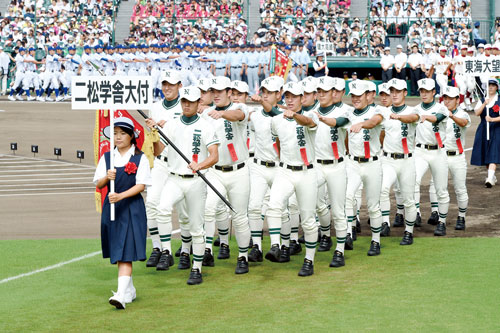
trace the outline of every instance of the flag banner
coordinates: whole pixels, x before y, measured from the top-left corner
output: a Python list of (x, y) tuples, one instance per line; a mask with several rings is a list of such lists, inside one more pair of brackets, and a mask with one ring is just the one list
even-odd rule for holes
[(464, 61), (465, 64), (463, 73), (477, 76), (479, 75), (500, 76), (500, 59), (491, 57), (473, 57)]
[(272, 53), (271, 62), (271, 75), (283, 77), (282, 78), (286, 81), (289, 72), (292, 66), (292, 60), (287, 57), (283, 52), (278, 49), (273, 49)]

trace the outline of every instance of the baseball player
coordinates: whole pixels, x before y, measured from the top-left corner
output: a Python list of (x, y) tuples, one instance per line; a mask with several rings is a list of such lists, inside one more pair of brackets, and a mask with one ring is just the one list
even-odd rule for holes
[[(164, 231), (160, 236), (158, 221), (158, 208), (163, 190), (169, 174), (168, 167), (168, 149), (164, 149), (165, 142), (156, 142), (154, 147), (156, 159), (151, 173), (153, 181), (153, 185), (149, 188), (146, 203), (146, 211), (148, 219), (148, 227), (153, 245), (153, 250), (146, 264), (147, 267), (155, 267), (159, 270), (166, 270), (174, 264), (170, 249), (171, 230), (169, 233), (168, 228), (171, 224), (165, 223)], [(155, 103), (151, 111), (150, 119), (154, 121), (159, 127), (163, 127), (166, 121), (178, 117), (182, 114), (182, 110), (179, 100), (179, 89), (182, 87), (179, 75), (176, 71), (167, 71), (162, 78), (162, 88), (165, 98), (163, 101)]]
[[(248, 273), (248, 250), (250, 238), (250, 231), (247, 214), (249, 197), (249, 172), (246, 163), (248, 159), (248, 149), (246, 144), (247, 134), (248, 109), (245, 104), (231, 102), (231, 81), (226, 77), (216, 77), (212, 79), (211, 87), (213, 91), (215, 107), (208, 108), (203, 112), (202, 117), (208, 120), (215, 129), (218, 138), (220, 142), (219, 151), (219, 162), (207, 173), (207, 177), (218, 190), (222, 194), (227, 196), (234, 210), (231, 214), (239, 251), (235, 273), (240, 274)], [(208, 243), (208, 237), (213, 238), (215, 231), (215, 223), (217, 219), (220, 241), (220, 246), (218, 259), (228, 259), (230, 255), (229, 250), (229, 222), (226, 217), (226, 208), (222, 200), (211, 190), (208, 194), (205, 213), (205, 229), (207, 237), (207, 244), (204, 261), (208, 265), (213, 266), (212, 245)]]
[[(180, 102), (182, 106), (183, 113), (180, 117), (167, 121), (164, 132), (183, 153), (191, 158), (192, 162), (188, 165), (174, 149), (168, 149), (168, 170), (170, 174), (165, 184), (168, 189), (158, 208), (159, 212), (158, 219), (159, 225), (163, 224), (172, 223), (172, 212), (174, 207), (182, 201), (186, 203), (186, 212), (189, 217), (189, 229), (193, 245), (193, 266), (186, 284), (193, 285), (202, 283), (201, 271), (205, 247), (204, 228), (204, 212), (207, 194), (207, 187), (204, 181), (196, 175), (196, 171), (206, 170), (216, 163), (218, 159), (218, 146), (219, 142), (211, 125), (197, 114), (200, 97), (200, 90), (195, 87), (188, 87), (180, 89)], [(150, 120), (148, 124), (152, 127), (154, 121)], [(161, 142), (159, 146), (165, 146)]]
[(350, 160), (347, 175), (346, 210), (347, 214), (353, 212), (354, 206), (355, 194), (362, 182), (366, 191), (368, 212), (370, 217), (370, 225), (372, 233), (372, 239), (368, 255), (375, 256), (380, 254), (380, 234), (382, 222), (382, 218), (379, 201), (382, 178), (382, 173), (381, 164), (379, 159), (380, 145), (380, 137), (382, 119), (372, 118), (376, 113), (376, 108), (369, 104), (367, 93), (369, 88), (365, 81), (356, 80), (349, 83), (350, 93), (355, 110), (349, 114), (349, 119), (351, 126), (349, 130), (348, 141)]
[[(448, 165), (445, 151), (443, 149), (443, 143), (446, 137), (446, 121), (449, 112), (445, 106), (437, 103), (434, 98), (435, 92), (435, 82), (431, 79), (420, 79), (418, 83), (422, 103), (415, 107), (419, 113), (420, 121), (416, 130), (416, 142), (415, 157), (416, 171), (415, 200), (419, 216), (420, 214), (420, 186), (423, 175), (430, 169), (434, 180), (438, 201), (439, 217), (439, 221), (429, 220), (429, 224), (437, 224), (434, 235), (443, 237), (446, 233), (446, 220), (449, 204), (449, 196), (447, 188), (448, 178)], [(431, 206), (437, 205), (431, 201)]]
[(406, 226), (403, 238), (399, 245), (409, 245), (413, 244), (413, 229), (416, 218), (416, 210), (414, 198), (415, 178), (415, 162), (413, 156), (415, 144), (415, 136), (417, 124), (419, 117), (415, 110), (405, 104), (405, 99), (407, 95), (407, 86), (405, 80), (395, 79), (389, 80), (389, 86), (392, 103), (392, 107), (388, 108), (378, 107), (379, 113), (375, 117), (383, 118), (383, 125), (385, 130), (385, 134), (383, 142), (383, 149), (382, 168), (383, 178), (380, 199), (381, 211), (390, 212), (390, 200), (389, 196), (391, 188), (396, 181), (398, 182), (405, 210)]
[(76, 49), (74, 46), (70, 46), (69, 48), (68, 46), (68, 53), (66, 56), (65, 69), (64, 73), (65, 75), (65, 79), (69, 86), (71, 85), (72, 79), (73, 77), (78, 75), (77, 72), (79, 67), (82, 63), (82, 61), (81, 57), (77, 54), (76, 53)]
[(280, 160), (280, 167), (277, 171), (271, 190), (269, 205), (267, 212), (267, 219), (270, 231), (277, 231), (271, 234), (271, 248), (265, 257), (270, 261), (278, 262), (281, 255), (280, 244), (280, 235), (282, 212), (286, 207), (288, 200), (295, 191), (299, 206), (302, 225), (305, 234), (306, 254), (302, 268), (299, 272), (299, 276), (311, 276), (314, 272), (314, 257), (316, 248), (318, 227), (315, 221), (314, 215), (317, 197), (317, 177), (313, 162), (315, 158), (314, 145), (315, 134), (319, 121), (313, 112), (305, 113), (302, 109), (301, 99), (303, 94), (301, 83), (289, 82), (283, 88), (287, 110), (282, 114), (273, 109), (268, 114), (274, 117), (271, 122), (271, 130), (276, 139)]
[[(452, 65), (451, 58), (446, 55), (448, 49), (444, 46), (439, 46), (439, 56), (436, 57), (435, 69), (436, 77), (436, 81), (440, 88), (440, 92), (443, 92), (445, 87), (448, 85), (448, 71)], [(442, 100), (442, 93), (440, 96), (439, 102), (443, 101)]]
[(55, 54), (55, 48), (49, 47), (48, 49), (49, 53), (46, 57), (45, 62), (46, 60), (45, 67), (45, 75), (43, 87), (43, 90), (47, 91), (46, 101), (54, 101), (50, 96), (50, 92), (48, 89), (50, 85), (54, 89), (56, 97), (56, 102), (61, 100), (59, 88), (60, 84), (59, 76), (60, 74), (60, 57)]
[(26, 65), (25, 60), (24, 62), (25, 56), (25, 48), (19, 48), (19, 51), (14, 60), (16, 65), (15, 66), (16, 70), (14, 83), (11, 87), (11, 90), (8, 99), (12, 101), (19, 100), (23, 100), (20, 92), (14, 97), (15, 92), (22, 87), (22, 84), (25, 77)]
[[(346, 167), (344, 161), (346, 157), (346, 150), (345, 143), (348, 118), (353, 109), (342, 103), (342, 98), (345, 93), (345, 83), (343, 79), (326, 76), (318, 78), (318, 98), (321, 106), (315, 110), (320, 121), (315, 140), (315, 151), (318, 170), (318, 185), (326, 185), (337, 238), (337, 245), (329, 267), (340, 267), (345, 265), (344, 256), (344, 248), (347, 235), (347, 221), (345, 211), (345, 197), (347, 181)], [(321, 228), (321, 240), (317, 251), (328, 251), (332, 245), (330, 234), (330, 212), (327, 208), (328, 219), (320, 218)], [(320, 199), (318, 196), (318, 204)]]
[(84, 52), (81, 57), (82, 61), (79, 70), (81, 72), (81, 76), (92, 76), (94, 72), (94, 68), (91, 63), (92, 59), (91, 48), (89, 45), (85, 45), (84, 48)]
[(464, 44), (461, 48), (460, 55), (455, 56), (452, 60), (452, 64), (453, 74), (456, 84), (459, 89), (460, 93), (459, 99), (460, 105), (463, 109), (471, 110), (470, 99), (474, 91), (475, 87), (475, 82), (474, 77), (469, 75), (465, 75), (465, 62), (467, 59), (467, 55), (468, 47)]
[(26, 55), (24, 60), (26, 69), (25, 76), (23, 80), (23, 88), (25, 91), (27, 96), (27, 100), (30, 101), (34, 100), (35, 98), (30, 96), (30, 87), (34, 87), (36, 93), (36, 99), (40, 101), (41, 97), (40, 82), (38, 74), (36, 72), (38, 64), (42, 64), (42, 62), (36, 61), (34, 57), (35, 53), (35, 48), (30, 48), (27, 55)]
[[(468, 197), (466, 183), (467, 163), (465, 159), (464, 149), (465, 145), (466, 132), (470, 125), (470, 118), (467, 112), (459, 107), (460, 101), (459, 97), (460, 93), (458, 88), (447, 86), (443, 94), (444, 98), (444, 104), (447, 108), (449, 112), (448, 120), (446, 126), (446, 138), (444, 144), (448, 162), (449, 171), (452, 177), (455, 191), (457, 198), (459, 212), (456, 223), (455, 230), (465, 230), (465, 216), (468, 204)], [(437, 201), (436, 191), (432, 180), (429, 191), (431, 203)]]

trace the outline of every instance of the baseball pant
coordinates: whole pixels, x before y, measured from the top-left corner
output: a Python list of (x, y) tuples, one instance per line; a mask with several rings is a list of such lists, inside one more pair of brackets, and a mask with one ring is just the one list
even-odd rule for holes
[(284, 210), (285, 210), (290, 197), (295, 193), (297, 198), (298, 205), (300, 212), (300, 216), (306, 244), (306, 258), (313, 261), (316, 247), (318, 227), (315, 220), (315, 212), (318, 188), (317, 187), (317, 175), (314, 168), (300, 171), (293, 171), (279, 166), (271, 189), (269, 207), (267, 211), (267, 218), (272, 245), (276, 244), (280, 245), (280, 234), (282, 227), (282, 222), (281, 218)]
[(216, 72), (215, 70), (216, 76), (224, 76), (225, 70), (225, 68), (216, 68)]
[(441, 149), (433, 150), (429, 150), (419, 147), (415, 147), (415, 154), (416, 179), (415, 188), (415, 201), (418, 212), (420, 212), (420, 188), (422, 177), (430, 167), (436, 190), (439, 214), (439, 222), (446, 223), (449, 205), (449, 194), (447, 189), (448, 183), (448, 165), (445, 151)]
[[(367, 206), (370, 219), (370, 225), (372, 233), (372, 240), (380, 243), (380, 234), (382, 222), (382, 216), (380, 208), (380, 195), (382, 183), (382, 169), (380, 160), (361, 163), (351, 160), (347, 170), (347, 180), (346, 203), (345, 207), (347, 214), (354, 212), (355, 194), (362, 182), (366, 192)], [(354, 215), (350, 218), (353, 219)]]
[[(233, 225), (239, 249), (239, 253), (238, 257), (247, 257), (250, 238), (250, 231), (248, 219), (248, 210), (250, 186), (248, 165), (238, 170), (228, 172), (224, 172), (215, 169), (211, 169), (207, 172), (206, 177), (223, 196), (227, 197), (235, 212), (231, 212)], [(221, 242), (227, 244), (228, 237), (221, 237), (229, 234), (229, 222), (227, 218), (227, 210), (226, 206), (220, 198), (216, 195), (214, 191), (209, 191), (207, 198), (205, 212), (205, 228), (207, 239), (207, 247), (209, 237), (213, 238), (215, 231), (215, 224), (217, 220)]]
[(248, 80), (249, 90), (249, 94), (252, 95), (256, 94), (258, 91), (259, 85), (258, 72), (258, 68), (253, 68), (249, 67), (248, 70)]
[(413, 230), (416, 218), (417, 211), (415, 206), (414, 195), (416, 173), (415, 168), (415, 161), (413, 157), (402, 159), (394, 159), (388, 156), (382, 158), (382, 166), (383, 178), (380, 199), (380, 203), (382, 215), (388, 217), (390, 213), (390, 198), (389, 198), (391, 187), (398, 181), (405, 211), (405, 217), (406, 231), (413, 233)]
[(169, 173), (167, 163), (161, 160), (155, 158), (154, 162), (154, 166), (151, 171), (152, 185), (147, 190), (146, 206), (147, 222), (149, 231), (153, 244), (153, 248), (157, 248), (162, 249), (159, 234), (157, 218), (158, 216), (158, 205), (159, 207), (161, 193), (166, 183)]
[[(207, 194), (207, 187), (204, 181), (200, 177), (190, 178), (184, 178), (174, 175), (169, 175), (166, 182), (165, 186), (168, 190), (162, 198), (158, 209), (159, 213), (157, 218), (160, 236), (167, 235), (171, 235), (172, 229), (172, 215), (173, 207), (184, 202), (188, 219), (182, 222), (183, 226), (189, 226), (190, 237), (192, 237), (193, 249), (193, 268), (198, 268), (201, 272), (201, 268), (205, 250), (204, 213)], [(167, 240), (162, 238), (162, 249), (168, 248)]]
[(448, 84), (448, 76), (444, 74), (436, 74), (436, 81), (438, 84), (440, 89), (441, 95), (445, 90), (445, 88)]
[(241, 67), (231, 67), (230, 74), (231, 81), (233, 81), (237, 80), (241, 81), (242, 77), (241, 72)]
[[(318, 180), (320, 187), (323, 183), (326, 187), (328, 195), (330, 209), (328, 214), (330, 217), (330, 211), (333, 218), (337, 241), (337, 250), (343, 253), (347, 234), (347, 222), (345, 210), (345, 205), (347, 182), (346, 164), (342, 162), (326, 165), (318, 164)], [(321, 228), (322, 234), (326, 220), (320, 218)], [(330, 230), (330, 219), (328, 219), (328, 233)]]
[(17, 71), (15, 75), (15, 78), (14, 83), (12, 87), (12, 89), (16, 90), (17, 88), (21, 87), (21, 86), (26, 75), (24, 72)]
[[(449, 171), (451, 175), (453, 181), (454, 189), (456, 194), (459, 212), (458, 216), (465, 217), (468, 205), (468, 195), (466, 185), (467, 163), (465, 158), (465, 154), (460, 154), (462, 155), (447, 156)], [(439, 201), (438, 200), (435, 187), (433, 178), (431, 181), (429, 189), (430, 201), (433, 202)]]
[(472, 94), (475, 88), (475, 82), (473, 78), (474, 77), (469, 76), (459, 73), (458, 72), (455, 76), (455, 80), (456, 84), (459, 89), (460, 97), (460, 103), (464, 102), (464, 96)]

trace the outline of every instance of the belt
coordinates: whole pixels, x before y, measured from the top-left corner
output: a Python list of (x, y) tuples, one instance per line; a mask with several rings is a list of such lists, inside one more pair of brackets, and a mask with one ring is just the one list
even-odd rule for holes
[(263, 161), (256, 158), (254, 158), (254, 163), (262, 165), (268, 167), (274, 167), (276, 166), (276, 162), (270, 161)]
[(169, 173), (172, 175), (177, 176), (183, 178), (193, 178), (197, 175), (193, 174), (178, 174), (171, 172)]
[(157, 156), (156, 158), (159, 160), (166, 162), (168, 162), (168, 158), (163, 156)]
[(229, 172), (241, 169), (242, 168), (246, 165), (245, 164), (244, 162), (237, 165), (223, 166), (219, 166), (215, 165), (214, 168), (223, 172)]
[(446, 151), (447, 156), (455, 156), (463, 154), (464, 153), (461, 153), (457, 151)]
[(241, 68), (241, 66), (231, 66), (231, 68), (235, 68), (236, 69)]
[(340, 163), (344, 161), (344, 159), (345, 158), (341, 157), (337, 160), (316, 160), (317, 163), (324, 165), (328, 165), (336, 163)]
[(249, 155), (250, 159), (251, 158), (255, 156), (255, 153), (254, 152), (250, 152)]
[(355, 161), (359, 163), (365, 163), (373, 161), (377, 161), (378, 159), (378, 157), (376, 156), (369, 158), (353, 156), (350, 157)]
[(257, 68), (259, 66), (248, 66), (248, 68)]
[(216, 69), (221, 70), (221, 69), (225, 69), (225, 67), (216, 67)]
[[(438, 145), (434, 145), (422, 144), (417, 143), (416, 146), (420, 148), (424, 148), (428, 150), (438, 150), (439, 148), (439, 146)], [(444, 148), (444, 145), (443, 146)]]
[(386, 157), (388, 156), (394, 159), (403, 159), (412, 157), (412, 153), (407, 154), (399, 153), (389, 153), (385, 152), (383, 153)]
[(297, 166), (287, 165), (281, 162), (279, 163), (280, 167), (281, 167), (294, 171), (302, 171), (307, 169), (311, 169), (313, 168), (313, 164), (310, 164), (306, 166), (305, 165), (301, 166)]

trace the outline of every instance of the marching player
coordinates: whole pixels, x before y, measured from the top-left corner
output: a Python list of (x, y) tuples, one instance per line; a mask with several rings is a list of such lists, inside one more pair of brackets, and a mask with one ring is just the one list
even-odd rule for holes
[(84, 48), (84, 53), (81, 57), (82, 61), (79, 68), (79, 71), (83, 77), (90, 76), (92, 76), (94, 72), (94, 68), (91, 63), (92, 59), (92, 55), (91, 51), (92, 51), (91, 47), (89, 45), (85, 45)]
[(438, 205), (439, 213), (438, 220), (429, 219), (428, 224), (437, 225), (434, 235), (443, 237), (446, 233), (446, 221), (449, 204), (449, 196), (447, 188), (448, 178), (448, 169), (447, 160), (445, 152), (442, 148), (446, 133), (446, 119), (449, 112), (444, 105), (436, 103), (434, 96), (435, 94), (435, 82), (431, 79), (426, 78), (418, 81), (420, 96), (422, 103), (415, 107), (419, 113), (420, 121), (416, 130), (416, 140), (415, 161), (416, 169), (415, 200), (418, 212), (417, 219), (419, 219), (420, 211), (420, 186), (422, 177), (430, 167), (436, 190), (438, 203), (431, 202), (431, 207)]
[(448, 84), (448, 72), (452, 65), (451, 58), (446, 55), (448, 49), (444, 46), (439, 46), (439, 56), (436, 57), (435, 69), (436, 77), (436, 81), (440, 88), (441, 95), (439, 101), (442, 102), (442, 93), (444, 89)]
[(44, 85), (43, 86), (43, 90), (47, 91), (46, 101), (54, 101), (50, 96), (50, 92), (48, 89), (50, 85), (55, 91), (56, 101), (63, 100), (59, 96), (59, 84), (60, 86), (59, 76), (60, 72), (59, 71), (60, 67), (59, 66), (59, 60), (60, 60), (59, 56), (55, 54), (55, 48), (49, 47), (48, 49), (49, 53), (46, 57)]
[(25, 76), (23, 80), (23, 88), (25, 91), (27, 96), (27, 100), (30, 101), (34, 100), (35, 98), (30, 96), (30, 87), (33, 86), (36, 93), (36, 99), (40, 101), (41, 97), (40, 82), (38, 74), (36, 72), (38, 64), (42, 64), (42, 62), (36, 61), (34, 57), (35, 53), (35, 49), (30, 47), (24, 61), (26, 69)]
[[(465, 230), (465, 216), (468, 204), (468, 197), (466, 183), (467, 163), (465, 159), (464, 149), (465, 145), (466, 132), (470, 125), (470, 118), (467, 112), (459, 107), (460, 102), (459, 97), (459, 88), (447, 86), (443, 94), (444, 98), (444, 103), (449, 112), (446, 130), (445, 150), (447, 156), (449, 171), (452, 177), (455, 191), (457, 198), (459, 213), (456, 223), (455, 230)], [(429, 191), (431, 203), (437, 201), (436, 192), (432, 181)]]
[[(248, 109), (245, 104), (231, 102), (231, 80), (226, 77), (216, 77), (211, 79), (214, 97), (215, 107), (206, 109), (202, 115), (215, 128), (216, 134), (220, 142), (219, 151), (219, 160), (207, 174), (207, 178), (222, 194), (226, 195), (234, 210), (231, 214), (239, 250), (235, 274), (243, 274), (248, 273), (248, 250), (250, 238), (250, 230), (247, 216), (250, 187), (248, 167), (246, 163), (248, 159), (248, 149), (246, 145), (247, 133)], [(229, 222), (226, 217), (226, 209), (221, 199), (212, 190), (208, 194), (205, 213), (205, 228), (207, 239), (214, 236), (216, 219), (220, 238), (220, 246), (218, 259), (228, 259), (230, 255), (229, 250)], [(213, 266), (213, 257), (211, 251), (212, 244), (207, 243), (204, 262), (207, 266)]]
[[(165, 133), (172, 141), (192, 162), (188, 165), (174, 149), (168, 149), (168, 169), (170, 174), (164, 186), (168, 189), (158, 208), (159, 212), (158, 219), (159, 224), (171, 224), (173, 207), (184, 200), (186, 205), (186, 212), (189, 217), (189, 231), (192, 238), (193, 248), (193, 266), (187, 284), (193, 285), (202, 283), (202, 263), (205, 249), (204, 226), (204, 212), (207, 194), (207, 186), (202, 179), (197, 176), (196, 171), (206, 170), (216, 163), (218, 159), (218, 142), (214, 130), (208, 122), (197, 114), (200, 97), (200, 90), (192, 86), (180, 89), (180, 101), (184, 112), (181, 116), (168, 121), (165, 126)], [(155, 125), (153, 121), (149, 120), (149, 127)]]
[(317, 177), (313, 162), (315, 158), (314, 147), (314, 137), (319, 120), (313, 112), (304, 113), (301, 102), (303, 91), (301, 83), (289, 82), (284, 87), (285, 100), (287, 108), (283, 114), (279, 113), (274, 109), (269, 113), (273, 118), (271, 124), (271, 133), (275, 136), (280, 158), (280, 167), (277, 171), (271, 190), (267, 218), (270, 231), (277, 231), (271, 234), (271, 249), (266, 255), (266, 259), (278, 263), (281, 255), (280, 246), (280, 235), (282, 212), (286, 207), (288, 200), (295, 191), (299, 206), (302, 225), (305, 234), (306, 254), (302, 268), (299, 272), (299, 276), (311, 276), (314, 272), (314, 257), (316, 249), (318, 228), (314, 216), (317, 197)]
[[(318, 170), (318, 185), (326, 185), (335, 227), (337, 242), (330, 267), (340, 267), (345, 265), (344, 256), (344, 248), (347, 235), (347, 223), (345, 211), (345, 196), (347, 184), (346, 167), (344, 161), (346, 157), (345, 140), (349, 114), (353, 111), (352, 107), (342, 104), (342, 98), (345, 92), (345, 83), (343, 79), (326, 76), (318, 78), (318, 97), (320, 105), (316, 112), (320, 121), (315, 140), (315, 151)], [(330, 234), (330, 210), (328, 209), (327, 219), (320, 219), (322, 235), (318, 251), (324, 250), (328, 251), (332, 245)]]
[(198, 113), (202, 114), (204, 110), (210, 107), (214, 107), (213, 100), (213, 93), (211, 89), (211, 84), (210, 86), (211, 79), (200, 79), (199, 78), (197, 87), (200, 89), (201, 95), (198, 108)]
[(74, 46), (70, 46), (69, 48), (68, 46), (68, 54), (66, 55), (65, 68), (64, 75), (65, 73), (65, 79), (69, 86), (71, 86), (72, 78), (73, 77), (78, 75), (77, 73), (78, 69), (82, 62), (82, 61), (81, 57), (77, 54), (76, 53), (76, 49)]
[(25, 77), (26, 66), (25, 59), (25, 49), (21, 47), (19, 51), (14, 60), (16, 65), (15, 64), (16, 71), (15, 76), (15, 80), (12, 86), (11, 85), (11, 90), (8, 99), (12, 101), (19, 100), (23, 100), (19, 92), (14, 98), (14, 93), (21, 88), (23, 81)]
[(383, 118), (382, 124), (385, 130), (385, 134), (383, 142), (383, 151), (382, 166), (383, 178), (380, 198), (381, 212), (390, 211), (390, 200), (389, 196), (391, 187), (397, 180), (403, 201), (406, 221), (405, 222), (406, 226), (403, 238), (399, 245), (411, 245), (413, 242), (413, 230), (417, 214), (414, 199), (415, 177), (415, 162), (413, 156), (415, 144), (415, 136), (417, 124), (419, 117), (415, 110), (405, 104), (405, 99), (407, 95), (407, 88), (406, 81), (398, 79), (391, 79), (389, 84), (392, 103), (392, 107), (388, 108), (379, 108), (379, 113), (375, 117)]
[(461, 48), (460, 55), (454, 57), (452, 61), (453, 65), (453, 74), (457, 86), (459, 89), (460, 93), (459, 97), (460, 105), (463, 109), (471, 110), (471, 98), (470, 98), (474, 91), (475, 87), (475, 81), (473, 76), (465, 75), (465, 62), (467, 59), (467, 53), (468, 47), (464, 44)]
[(357, 80), (349, 83), (350, 93), (355, 110), (349, 114), (349, 120), (351, 124), (348, 137), (348, 141), (350, 160), (350, 165), (347, 172), (346, 213), (353, 212), (355, 195), (361, 183), (366, 191), (368, 212), (370, 217), (370, 225), (372, 233), (372, 239), (368, 255), (375, 256), (380, 254), (380, 234), (382, 222), (382, 218), (379, 201), (382, 178), (382, 173), (381, 164), (379, 159), (380, 145), (380, 137), (382, 119), (372, 118), (376, 113), (376, 108), (368, 104), (368, 86), (366, 82)]
[[(158, 227), (158, 209), (163, 189), (169, 174), (167, 161), (168, 161), (167, 149), (163, 147), (166, 143), (155, 142), (154, 147), (156, 159), (151, 174), (153, 181), (152, 186), (148, 189), (148, 193), (146, 201), (146, 211), (148, 218), (148, 227), (153, 245), (153, 250), (146, 264), (147, 267), (155, 267), (159, 270), (166, 270), (173, 265), (174, 261), (169, 248), (171, 235), (168, 231), (168, 224), (164, 234), (160, 235)], [(166, 121), (180, 116), (183, 111), (179, 102), (179, 90), (182, 86), (179, 74), (175, 71), (169, 71), (164, 73), (162, 80), (162, 88), (165, 98), (163, 101), (155, 103), (151, 111), (151, 118), (159, 127), (163, 127)]]

